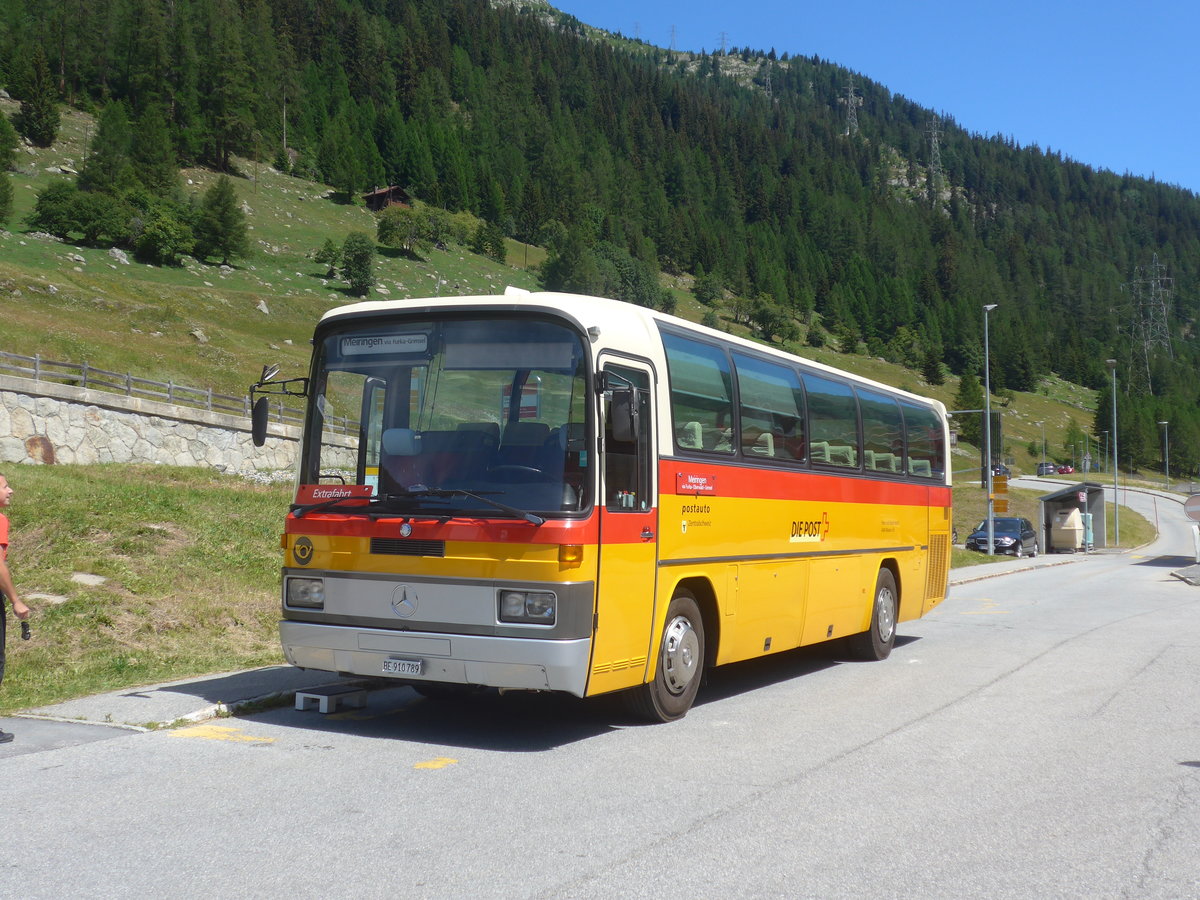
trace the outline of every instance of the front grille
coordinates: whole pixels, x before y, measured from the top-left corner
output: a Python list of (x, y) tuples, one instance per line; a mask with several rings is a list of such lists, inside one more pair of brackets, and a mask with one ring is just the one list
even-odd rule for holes
[(445, 542), (440, 540), (414, 540), (390, 538), (372, 538), (370, 542), (370, 553), (377, 554), (434, 557), (445, 557)]

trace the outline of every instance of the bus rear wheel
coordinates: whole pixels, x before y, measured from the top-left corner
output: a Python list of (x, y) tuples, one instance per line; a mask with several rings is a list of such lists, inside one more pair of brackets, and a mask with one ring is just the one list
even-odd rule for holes
[(875, 589), (870, 628), (866, 631), (849, 637), (849, 649), (854, 658), (869, 661), (887, 659), (895, 642), (898, 611), (898, 591), (894, 576), (888, 568), (884, 567), (878, 573)]
[(668, 607), (660, 645), (655, 675), (652, 681), (633, 689), (626, 694), (629, 709), (640, 718), (661, 722), (682, 718), (693, 704), (703, 673), (705, 646), (704, 627), (698, 604), (691, 592), (681, 588), (676, 593)]

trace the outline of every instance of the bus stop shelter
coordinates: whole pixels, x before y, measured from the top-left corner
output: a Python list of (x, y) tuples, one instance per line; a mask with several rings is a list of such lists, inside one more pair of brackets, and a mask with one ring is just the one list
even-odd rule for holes
[[(1046, 552), (1060, 552), (1078, 549), (1095, 549), (1107, 546), (1106, 509), (1103, 486), (1093, 482), (1083, 482), (1060, 488), (1039, 498), (1039, 546)], [(1084, 539), (1082, 547), (1070, 546), (1062, 539), (1062, 529), (1056, 529), (1056, 523), (1072, 510), (1077, 510), (1081, 516), (1091, 514), (1091, 544)], [(1056, 530), (1059, 534), (1058, 547), (1055, 540)]]

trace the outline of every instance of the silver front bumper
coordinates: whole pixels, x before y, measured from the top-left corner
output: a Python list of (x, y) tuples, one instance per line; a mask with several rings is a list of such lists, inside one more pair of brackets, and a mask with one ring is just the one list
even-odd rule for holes
[(590, 639), (554, 640), (394, 631), (345, 626), (281, 621), (280, 636), (286, 660), (297, 667), (372, 677), (391, 677), (382, 670), (386, 659), (420, 660), (421, 675), (404, 675), (403, 679), (515, 689), (552, 690), (584, 697), (591, 649)]

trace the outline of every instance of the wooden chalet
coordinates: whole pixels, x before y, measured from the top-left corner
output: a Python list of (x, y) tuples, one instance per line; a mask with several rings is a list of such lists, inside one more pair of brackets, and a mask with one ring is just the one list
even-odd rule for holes
[(382, 188), (378, 188), (363, 195), (364, 202), (369, 210), (377, 212), (393, 205), (409, 205), (410, 198), (404, 189), (398, 186), (392, 185)]

